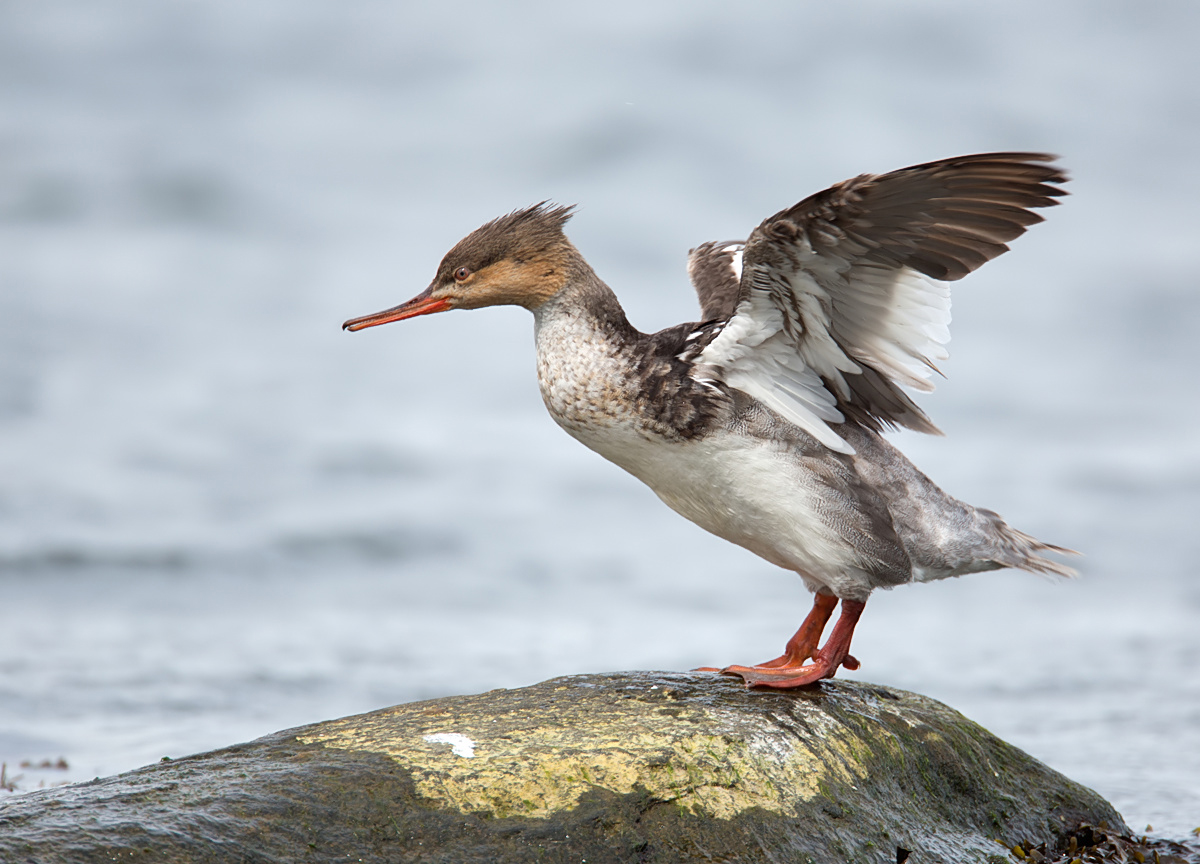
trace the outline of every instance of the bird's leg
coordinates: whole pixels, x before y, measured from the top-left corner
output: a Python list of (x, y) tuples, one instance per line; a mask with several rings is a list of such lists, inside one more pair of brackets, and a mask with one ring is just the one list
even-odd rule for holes
[(752, 668), (775, 668), (800, 666), (816, 653), (825, 627), (838, 601), (835, 596), (819, 593), (815, 595), (813, 606), (798, 630), (786, 644), (784, 654), (777, 658), (757, 665)]
[[(824, 646), (811, 655), (813, 662), (807, 665), (802, 662), (811, 654), (793, 653), (793, 642), (795, 652), (805, 651), (804, 640), (808, 623), (821, 612), (820, 606), (823, 595), (818, 595), (814, 608), (796, 635), (789, 641), (787, 653), (775, 661), (755, 667), (731, 666), (720, 671), (741, 676), (747, 685), (784, 689), (803, 687), (825, 678), (832, 678), (841, 666), (856, 670), (860, 663), (848, 653), (856, 624), (865, 606), (865, 602), (844, 599), (840, 616)], [(819, 622), (822, 629), (837, 599), (830, 597), (825, 605), (824, 619)]]

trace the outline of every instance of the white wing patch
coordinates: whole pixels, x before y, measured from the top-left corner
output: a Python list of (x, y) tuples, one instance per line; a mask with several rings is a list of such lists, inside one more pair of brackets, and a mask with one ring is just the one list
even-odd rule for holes
[(930, 379), (937, 370), (935, 363), (948, 357), (950, 310), (950, 286), (930, 280), (911, 268), (892, 268), (864, 263), (853, 265), (835, 256), (814, 256), (809, 251), (803, 266), (787, 273), (765, 269), (750, 275), (754, 286), (725, 327), (697, 357), (697, 378), (721, 380), (755, 398), (835, 451), (851, 454), (853, 450), (832, 427), (846, 419), (837, 407), (838, 399), (851, 399), (850, 376), (862, 374), (860, 363), (872, 366), (895, 381), (925, 392), (934, 389)]
[(820, 378), (797, 352), (795, 343), (784, 330), (784, 313), (762, 292), (755, 291), (739, 305), (734, 315), (718, 336), (702, 350), (697, 359), (696, 378), (716, 378), (758, 400), (819, 440), (822, 444), (840, 452), (852, 453), (853, 449), (827, 424), (844, 422), (844, 417), (836, 407), (836, 399), (824, 386)]
[(854, 358), (870, 364), (898, 382), (924, 392), (935, 389), (930, 379), (938, 370), (936, 364), (949, 356), (945, 347), (950, 339), (951, 301), (949, 284), (936, 282), (909, 268), (886, 268), (879, 266), (860, 265), (850, 269), (844, 290), (832, 299), (836, 315), (835, 335)]

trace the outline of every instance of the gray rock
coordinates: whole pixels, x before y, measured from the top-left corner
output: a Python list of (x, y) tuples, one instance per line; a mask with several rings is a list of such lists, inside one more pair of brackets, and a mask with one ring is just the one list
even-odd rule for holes
[(737, 682), (710, 674), (627, 673), (560, 678), (526, 688), (420, 702), (278, 733), (247, 744), (147, 767), (117, 777), (16, 796), (0, 804), (0, 860), (7, 862), (320, 862), (331, 861), (478, 862), (895, 862), (910, 850), (909, 864), (1011, 861), (1005, 846), (1032, 841), (1056, 848), (1082, 823), (1106, 823), (1116, 831), (1129, 831), (1111, 805), (935, 700), (863, 682), (829, 681), (798, 693), (747, 691)]

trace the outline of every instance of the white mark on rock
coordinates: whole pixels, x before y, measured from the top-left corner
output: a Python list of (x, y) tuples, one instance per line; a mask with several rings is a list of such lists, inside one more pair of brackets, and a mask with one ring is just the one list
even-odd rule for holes
[(435, 744), (451, 744), (451, 753), (464, 758), (474, 758), (475, 742), (466, 736), (458, 733), (439, 733), (423, 736), (424, 741)]

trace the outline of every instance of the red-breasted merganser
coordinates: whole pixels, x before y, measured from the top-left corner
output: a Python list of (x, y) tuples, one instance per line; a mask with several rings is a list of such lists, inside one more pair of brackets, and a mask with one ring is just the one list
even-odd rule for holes
[[(849, 652), (854, 628), (873, 589), (1010, 567), (1065, 576), (1073, 571), (1038, 552), (1069, 552), (1011, 528), (996, 513), (960, 502), (941, 490), (880, 436), (889, 427), (939, 432), (900, 385), (928, 392), (935, 362), (946, 358), (951, 283), (1009, 249), (1006, 244), (1043, 219), (1030, 209), (1055, 205), (1066, 177), (1044, 153), (987, 153), (943, 160), (842, 182), (764, 220), (744, 242), (706, 243), (690, 251), (688, 270), (700, 301), (702, 320), (643, 335), (629, 323), (617, 299), (562, 232), (573, 208), (544, 203), (500, 217), (469, 234), (445, 255), (429, 288), (404, 304), (344, 323), (349, 331), (441, 311), (506, 304), (526, 307), (535, 317), (538, 384), (550, 414), (570, 435), (646, 483), (667, 505), (697, 525), (799, 575), (816, 596), (813, 608), (780, 657), (754, 666), (730, 666), (720, 671), (741, 676), (750, 687), (799, 688), (860, 664)], [(839, 598), (842, 611), (826, 643), (817, 647)]]

